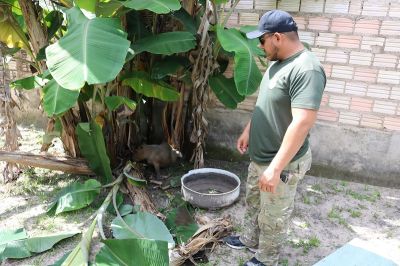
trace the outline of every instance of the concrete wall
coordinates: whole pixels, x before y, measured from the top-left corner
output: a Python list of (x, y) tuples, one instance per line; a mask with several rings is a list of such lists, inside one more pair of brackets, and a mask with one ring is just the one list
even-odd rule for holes
[[(241, 0), (236, 10), (229, 20), (229, 27), (239, 27), (243, 25), (256, 25), (261, 15), (270, 9), (279, 8), (287, 11), (293, 15), (299, 27), (300, 38), (311, 45), (312, 49), (324, 66), (328, 79), (320, 110), (318, 114), (318, 122), (312, 133), (311, 143), (314, 151), (315, 173), (334, 177), (351, 178), (376, 184), (382, 183), (400, 185), (400, 155), (397, 149), (400, 145), (400, 1), (355, 0)], [(212, 129), (209, 138), (210, 143), (224, 142), (234, 148), (233, 141), (241, 133), (239, 129), (249, 118), (258, 93), (255, 93), (240, 104), (237, 110), (227, 112), (217, 100), (211, 105), (209, 116), (212, 125), (219, 125)], [(232, 67), (226, 74), (231, 75)]]

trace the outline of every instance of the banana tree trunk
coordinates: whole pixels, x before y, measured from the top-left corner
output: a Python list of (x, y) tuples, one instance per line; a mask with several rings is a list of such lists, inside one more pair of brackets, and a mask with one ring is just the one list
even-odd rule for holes
[(215, 7), (212, 1), (206, 0), (206, 12), (204, 13), (198, 33), (201, 37), (201, 39), (191, 78), (193, 83), (192, 108), (192, 113), (193, 129), (189, 140), (196, 145), (191, 159), (194, 163), (194, 168), (200, 168), (204, 166), (204, 160), (205, 138), (207, 134), (207, 129), (208, 123), (204, 115), (209, 97), (208, 78), (214, 71), (216, 60), (213, 55), (212, 43), (208, 31), (211, 25), (216, 24)]
[[(41, 23), (41, 15), (38, 13), (40, 12), (34, 2), (30, 0), (18, 0), (25, 23), (27, 25), (27, 29), (33, 53), (35, 56), (39, 53), (40, 49), (48, 44), (48, 38), (47, 33), (45, 29)], [(39, 63), (40, 71), (41, 73), (46, 69), (46, 65), (43, 61)]]

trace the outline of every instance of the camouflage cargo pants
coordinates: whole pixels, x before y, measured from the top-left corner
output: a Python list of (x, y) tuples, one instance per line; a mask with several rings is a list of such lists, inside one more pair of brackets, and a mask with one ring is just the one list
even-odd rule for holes
[(260, 192), (258, 184), (259, 177), (268, 166), (268, 164), (261, 165), (253, 162), (249, 164), (246, 188), (246, 208), (244, 228), (244, 233), (240, 236), (240, 240), (248, 247), (258, 247), (255, 257), (260, 261), (267, 265), (277, 265), (279, 258), (280, 248), (285, 241), (291, 214), (293, 210), (295, 197), (298, 181), (302, 179), (311, 166), (311, 150), (309, 149), (306, 154), (297, 160), (290, 163), (285, 169), (289, 174), (290, 178), (287, 184), (280, 181), (275, 194), (268, 192)]

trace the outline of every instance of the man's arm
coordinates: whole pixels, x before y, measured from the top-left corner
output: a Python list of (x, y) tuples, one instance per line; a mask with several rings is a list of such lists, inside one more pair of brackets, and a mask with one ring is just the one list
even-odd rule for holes
[(317, 111), (309, 109), (292, 108), (292, 115), (293, 119), (286, 132), (280, 148), (278, 152), (268, 167), (260, 177), (259, 184), (260, 190), (274, 193), (279, 182), (281, 172), (296, 154), (302, 145), (309, 131), (315, 122), (317, 115)]

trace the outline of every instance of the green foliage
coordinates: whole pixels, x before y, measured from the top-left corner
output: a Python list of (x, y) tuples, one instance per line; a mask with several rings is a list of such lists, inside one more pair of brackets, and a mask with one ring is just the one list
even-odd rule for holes
[(96, 8), (98, 0), (74, 0), (75, 4), (81, 9), (84, 9), (93, 13), (97, 12), (96, 11)]
[(56, 80), (52, 79), (47, 83), (43, 89), (44, 96), (43, 101), (43, 107), (49, 117), (56, 115), (57, 116), (62, 114), (74, 106), (79, 96), (79, 90), (69, 90), (64, 88), (57, 83)]
[(143, 238), (164, 241), (168, 242), (172, 247), (175, 243), (169, 231), (163, 222), (154, 215), (146, 212), (136, 212), (138, 213), (126, 215), (123, 219), (123, 221), (118, 217), (113, 220), (111, 227), (113, 232), (113, 236), (118, 239)]
[(104, 245), (96, 256), (95, 262), (97, 266), (121, 265), (134, 266), (138, 265), (159, 266), (169, 266), (168, 248), (168, 244), (166, 241), (162, 241), (146, 239), (128, 239), (118, 240), (112, 239), (114, 240), (103, 240)]
[(21, 27), (18, 23), (15, 18), (12, 14), (11, 7), (9, 8), (2, 6), (1, 10), (0, 27), (0, 41), (6, 44), (10, 48), (17, 48), (29, 49), (29, 44), (27, 39)]
[(362, 214), (360, 211), (352, 210), (350, 209), (349, 211), (352, 218), (356, 218), (361, 217), (361, 213)]
[(151, 78), (156, 79), (161, 79), (169, 75), (175, 74), (180, 70), (186, 68), (190, 65), (190, 61), (185, 57), (173, 56), (168, 56), (156, 62), (155, 62), (151, 70)]
[(172, 16), (181, 22), (185, 29), (193, 34), (196, 34), (197, 32), (197, 26), (195, 21), (191, 15), (183, 8), (181, 8), (181, 9), (172, 13)]
[(233, 109), (237, 108), (237, 104), (241, 102), (245, 99), (245, 96), (240, 95), (237, 91), (235, 85), (234, 79), (232, 78), (229, 79), (222, 75), (217, 75), (219, 76), (214, 76), (209, 78), (209, 83), (210, 87), (220, 101), (227, 107)]
[(126, 97), (120, 96), (109, 96), (105, 98), (105, 102), (107, 106), (110, 111), (113, 111), (122, 105), (125, 105), (133, 111), (136, 109), (136, 102)]
[(170, 55), (176, 53), (186, 52), (196, 47), (196, 40), (193, 34), (189, 32), (179, 31), (174, 32), (169, 32), (163, 33), (156, 35), (143, 38), (134, 43), (131, 47), (135, 52), (137, 54), (146, 51), (155, 54)]
[(113, 80), (122, 69), (129, 46), (129, 42), (126, 38), (127, 34), (122, 30), (119, 19), (101, 18), (88, 19), (76, 6), (67, 11), (69, 24), (67, 34), (57, 42), (47, 47), (46, 50), (47, 65), (53, 77), (62, 87), (72, 90), (79, 90), (87, 82), (90, 84), (104, 83)]
[(99, 17), (112, 17), (116, 15), (118, 11), (123, 6), (121, 1), (116, 0), (100, 0), (97, 2), (96, 9), (96, 16)]
[(247, 96), (253, 94), (257, 89), (262, 79), (262, 75), (255, 61), (255, 58), (251, 54), (247, 53), (236, 53), (234, 59), (235, 63), (234, 76), (236, 87), (238, 90), (239, 94)]
[(70, 233), (54, 234), (50, 235), (34, 237), (29, 238), (25, 240), (25, 245), (29, 251), (37, 253), (40, 253), (50, 249), (57, 243), (62, 240), (73, 236), (81, 232), (72, 232)]
[(124, 2), (123, 1), (123, 5), (129, 8), (131, 8), (137, 10), (142, 10), (146, 9), (158, 14), (165, 14), (175, 10), (179, 10), (181, 7), (179, 0), (145, 0), (147, 1), (139, 0), (129, 0)]
[(255, 61), (254, 56), (261, 56), (265, 54), (257, 45), (254, 41), (246, 39), (237, 29), (224, 29), (221, 27), (217, 27), (217, 36), (220, 43), (224, 50), (235, 53), (234, 62), (235, 60), (234, 77), (235, 83), (239, 94), (247, 96), (250, 95), (256, 91), (262, 79), (262, 75)]
[(186, 203), (185, 203), (174, 209), (168, 212), (167, 217), (165, 223), (168, 228), (175, 236), (179, 244), (186, 243), (193, 235), (199, 228), (197, 224), (190, 213), (187, 208)]
[(146, 72), (141, 72), (137, 71), (131, 75), (123, 81), (123, 85), (127, 85), (134, 89), (138, 93), (142, 94), (148, 97), (152, 97), (157, 98), (164, 101), (175, 101), (179, 99), (180, 95), (175, 89), (167, 84), (152, 80)]
[(76, 135), (77, 133), (79, 147), (84, 157), (88, 160), (90, 168), (98, 175), (100, 176), (103, 183), (109, 183), (112, 179), (112, 174), (110, 165), (110, 161), (107, 155), (104, 139), (102, 131), (100, 127), (94, 120), (89, 123), (79, 123), (76, 129)]
[(83, 234), (82, 239), (81, 241), (68, 256), (62, 263), (63, 266), (73, 266), (84, 265), (88, 265), (90, 249), (90, 245), (92, 238), (92, 237), (97, 221), (98, 220), (94, 219), (91, 225), (84, 235)]
[(54, 10), (47, 14), (47, 15), (44, 19), (46, 23), (47, 29), (47, 34), (49, 39), (51, 39), (55, 34), (61, 26), (63, 22), (63, 16), (62, 12), (55, 10)]
[(40, 236), (28, 238), (27, 234), (23, 228), (21, 228), (14, 230), (4, 230), (0, 231), (0, 262), (8, 258), (19, 259), (28, 257), (32, 256), (36, 253), (40, 253), (50, 249), (57, 243), (62, 240), (70, 237), (80, 232), (65, 233)]
[(296, 243), (292, 242), (292, 246), (298, 248), (302, 247), (303, 249), (303, 253), (306, 254), (308, 253), (310, 249), (317, 247), (320, 245), (320, 240), (315, 236), (314, 236), (309, 239), (305, 240), (300, 240), (300, 241)]
[(377, 202), (375, 201), (381, 198), (381, 197), (379, 192), (375, 192), (371, 194), (362, 194), (357, 192), (350, 189), (346, 190), (346, 195), (350, 195), (353, 198), (360, 201), (365, 200), (371, 202)]
[(73, 183), (61, 191), (58, 195), (56, 199), (48, 208), (47, 212), (52, 214), (53, 213), (56, 215), (63, 212), (71, 211), (80, 209), (85, 207), (89, 205), (97, 197), (100, 192), (101, 185), (98, 181), (93, 179), (88, 179), (84, 184), (78, 183)]
[(42, 87), (49, 81), (47, 78), (42, 78), (41, 75), (35, 75), (33, 76), (32, 76), (13, 81), (10, 83), (10, 87), (14, 89), (22, 89), (29, 90)]

